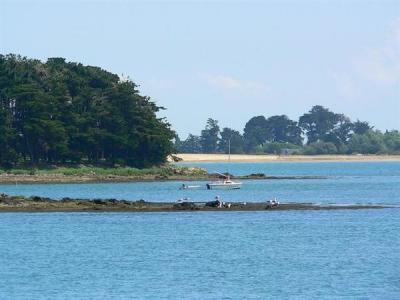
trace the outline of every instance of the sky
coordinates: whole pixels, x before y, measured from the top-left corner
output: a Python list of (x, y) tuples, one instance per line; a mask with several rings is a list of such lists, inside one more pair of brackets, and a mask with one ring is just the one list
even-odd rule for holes
[(354, 120), (368, 121), (379, 130), (400, 129), (400, 1), (350, 1), (301, 1), (188, 1), (52, 0), (0, 0), (0, 54), (13, 53), (45, 61), (48, 57), (64, 57), (69, 61), (98, 66), (132, 80), (139, 85), (140, 92), (167, 109), (161, 113), (184, 140), (189, 133), (199, 134), (209, 117), (219, 120), (220, 126), (242, 131), (245, 124), (251, 117), (261, 115), (268, 116), (285, 114), (296, 120), (314, 105), (322, 105), (337, 113), (343, 113)]

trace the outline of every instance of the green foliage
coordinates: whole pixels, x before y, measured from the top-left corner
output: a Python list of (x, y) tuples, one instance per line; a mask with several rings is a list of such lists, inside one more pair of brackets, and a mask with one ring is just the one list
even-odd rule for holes
[(337, 149), (334, 143), (330, 142), (325, 142), (320, 141), (312, 143), (308, 144), (303, 150), (303, 153), (307, 155), (316, 155), (331, 154), (335, 154), (337, 153)]
[[(272, 116), (267, 119), (263, 116), (257, 116), (252, 118), (246, 123), (243, 136), (237, 131), (227, 128), (219, 132), (218, 122), (212, 119), (208, 120), (207, 127), (202, 132), (201, 138), (189, 134), (188, 139), (180, 144), (179, 151), (189, 153), (215, 152), (216, 142), (219, 133), (221, 137), (218, 142), (217, 147), (218, 152), (228, 153), (228, 142), (231, 138), (231, 153), (246, 153), (261, 154), (265, 153), (282, 154), (297, 154), (301, 153), (310, 155), (327, 154), (350, 154), (354, 153), (371, 154), (400, 154), (400, 132), (396, 130), (388, 131), (383, 134), (378, 131), (374, 131), (368, 122), (357, 121), (353, 123), (346, 115), (332, 112), (322, 106), (316, 105), (309, 112), (300, 117), (299, 122), (291, 120), (285, 115)], [(307, 135), (307, 145), (303, 145), (303, 134)], [(204, 150), (206, 140), (213, 146)]]
[(368, 130), (365, 134), (360, 135), (358, 134), (353, 135), (350, 140), (348, 146), (350, 153), (373, 154), (383, 153), (387, 153), (387, 148), (385, 144), (384, 135), (379, 131)]
[(188, 138), (180, 143), (178, 150), (181, 153), (201, 153), (202, 151), (202, 149), (201, 140), (199, 136), (194, 136), (196, 135), (189, 134)]
[(51, 58), (45, 63), (12, 55), (0, 56), (0, 142), (2, 146), (0, 152), (0, 164), (15, 164), (18, 159), (36, 165), (43, 163), (77, 163), (84, 161), (95, 164), (104, 164), (108, 165), (121, 164), (137, 167), (145, 167), (162, 164), (166, 161), (166, 157), (174, 151), (172, 141), (174, 134), (166, 120), (157, 118), (156, 114), (161, 108), (157, 106), (147, 97), (140, 95), (135, 84), (130, 81), (122, 82), (118, 76), (96, 67), (67, 62), (62, 58)]
[(329, 136), (331, 141), (332, 139), (333, 130), (338, 122), (338, 115), (321, 106), (316, 105), (307, 113), (300, 117), (299, 121), (299, 125), (305, 132), (307, 136), (307, 143), (309, 144), (314, 143), (318, 141), (326, 141)]
[(224, 153), (228, 153), (229, 151), (229, 143), (230, 145), (230, 150), (232, 154), (237, 154), (244, 153), (244, 141), (242, 136), (238, 131), (228, 128), (223, 128), (223, 129), (220, 134), (221, 136), (218, 146), (219, 150)]
[(384, 137), (384, 142), (387, 149), (389, 153), (393, 153), (400, 154), (400, 132), (396, 130), (391, 130), (393, 131), (389, 131), (385, 132)]
[(263, 116), (257, 116), (250, 119), (246, 124), (244, 128), (244, 136), (243, 134), (245, 144), (245, 148), (246, 152), (250, 152), (254, 151), (256, 147), (262, 145), (267, 141), (269, 136), (268, 125), (266, 118)]
[(302, 135), (302, 131), (295, 121), (290, 120), (286, 115), (282, 115), (278, 116), (272, 116), (267, 119), (263, 116), (254, 117), (247, 122), (244, 131), (244, 138), (245, 148), (247, 152), (259, 152), (265, 143), (285, 143), (301, 145), (303, 140)]
[(300, 127), (298, 127), (297, 122), (291, 120), (285, 115), (281, 115), (279, 116), (273, 116), (267, 119), (266, 122), (267, 130), (269, 134), (267, 136), (267, 141), (271, 142), (280, 143), (287, 143), (299, 145), (302, 145), (302, 139), (303, 141), (302, 135), (301, 137), (302, 132)]
[(366, 133), (374, 127), (370, 126), (368, 122), (364, 122), (357, 120), (357, 121), (353, 123), (353, 130), (354, 134), (362, 135)]
[(218, 150), (218, 143), (219, 139), (220, 129), (216, 120), (209, 118), (206, 125), (205, 129), (201, 131), (200, 141), (202, 148), (202, 152), (205, 153), (216, 153)]
[(289, 143), (275, 142), (271, 142), (269, 143), (265, 143), (262, 148), (262, 153), (277, 154), (287, 154), (285, 153), (293, 154), (297, 154), (301, 152), (302, 147), (298, 145)]
[(143, 168), (123, 167), (115, 167), (111, 168), (87, 166), (66, 167), (40, 168), (18, 169), (8, 170), (0, 169), (0, 174), (5, 173), (16, 175), (46, 175), (59, 174), (67, 176), (126, 176), (142, 178), (158, 176), (162, 177), (178, 175), (201, 176), (208, 174), (206, 170), (199, 168), (192, 168), (170, 165), (160, 167)]

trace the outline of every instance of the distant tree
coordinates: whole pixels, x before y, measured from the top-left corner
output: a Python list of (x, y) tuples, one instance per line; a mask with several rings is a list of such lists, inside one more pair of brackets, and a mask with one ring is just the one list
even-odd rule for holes
[(189, 134), (188, 138), (186, 140), (182, 141), (179, 148), (178, 149), (179, 153), (201, 153), (202, 151), (202, 149), (201, 140), (199, 136), (194, 136), (196, 135)]
[(289, 149), (294, 153), (298, 153), (301, 152), (302, 146), (300, 145), (296, 145), (291, 143), (283, 142), (268, 142), (270, 143), (265, 143), (262, 148), (262, 152), (264, 153), (275, 154), (285, 154), (285, 151)]
[(311, 143), (306, 146), (305, 147), (303, 151), (304, 154), (309, 155), (318, 155), (329, 154), (333, 154), (337, 153), (337, 149), (334, 143), (330, 142), (327, 142), (319, 141), (317, 142)]
[(218, 150), (218, 143), (219, 139), (220, 129), (218, 125), (218, 121), (211, 118), (209, 118), (206, 125), (205, 129), (201, 131), (201, 137), (200, 135), (201, 140), (202, 152), (205, 153), (216, 153)]
[(253, 152), (256, 147), (261, 145), (265, 143), (269, 139), (270, 135), (268, 128), (268, 124), (266, 118), (263, 116), (257, 116), (250, 119), (246, 124), (244, 130), (244, 136), (243, 134), (245, 147), (246, 152)]
[(338, 121), (338, 115), (330, 111), (322, 106), (316, 105), (307, 113), (300, 117), (299, 122), (299, 126), (303, 129), (307, 136), (307, 144), (313, 143), (319, 141), (324, 141), (330, 136)]
[(228, 128), (224, 128), (221, 132), (221, 136), (218, 147), (220, 151), (224, 153), (228, 153), (229, 149), (229, 142), (230, 140), (231, 152), (231, 153), (236, 154), (243, 153), (244, 151), (244, 141), (242, 136), (238, 131)]
[(355, 135), (356, 134), (361, 135), (366, 133), (371, 129), (373, 129), (373, 127), (369, 125), (369, 123), (368, 122), (364, 122), (357, 120), (358, 121), (354, 122), (352, 127)]
[(393, 130), (391, 131), (386, 131), (384, 135), (384, 142), (388, 151), (391, 153), (394, 153), (399, 154), (400, 152), (400, 132), (397, 130)]
[(379, 131), (370, 130), (364, 134), (360, 135), (355, 133), (351, 138), (348, 144), (349, 152), (352, 153), (373, 154), (384, 153), (388, 152), (384, 140), (384, 135)]
[(274, 116), (270, 117), (266, 120), (266, 124), (268, 133), (268, 142), (286, 143), (290, 143), (300, 145), (302, 144), (302, 131), (300, 127), (298, 127), (297, 122), (291, 120), (285, 115), (278, 116)]
[(175, 150), (179, 152), (180, 147), (181, 149), (182, 142), (178, 134), (175, 134), (174, 139), (173, 141)]
[(327, 142), (331, 142), (334, 143), (338, 150), (343, 149), (344, 145), (346, 145), (350, 138), (353, 133), (353, 125), (349, 118), (342, 114), (336, 114), (336, 123), (334, 124), (334, 128), (329, 132), (326, 135), (323, 140)]

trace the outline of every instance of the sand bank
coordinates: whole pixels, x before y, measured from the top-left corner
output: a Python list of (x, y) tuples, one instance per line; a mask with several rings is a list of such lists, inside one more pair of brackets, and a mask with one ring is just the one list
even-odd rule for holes
[[(232, 162), (343, 162), (347, 161), (351, 162), (364, 161), (400, 161), (400, 155), (315, 155), (311, 156), (303, 155), (292, 155), (288, 156), (272, 155), (250, 155), (234, 154), (230, 156)], [(228, 162), (228, 155), (224, 154), (177, 154), (176, 156), (182, 159), (183, 162)]]

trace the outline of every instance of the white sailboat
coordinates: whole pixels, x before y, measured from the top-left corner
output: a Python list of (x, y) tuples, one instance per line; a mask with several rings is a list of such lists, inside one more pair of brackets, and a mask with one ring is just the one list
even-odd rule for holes
[[(206, 184), (208, 190), (216, 189), (239, 189), (243, 186), (241, 182), (233, 181), (230, 178), (229, 172), (228, 170), (228, 175), (226, 175), (219, 173), (217, 174), (224, 176), (225, 178), (224, 180), (216, 181), (209, 183)], [(230, 144), (230, 140), (229, 138), (228, 145), (228, 153), (229, 153), (228, 157), (229, 165), (231, 160), (230, 154), (231, 156)]]

